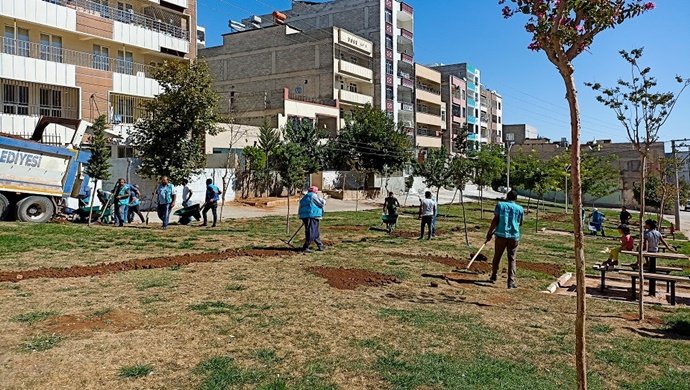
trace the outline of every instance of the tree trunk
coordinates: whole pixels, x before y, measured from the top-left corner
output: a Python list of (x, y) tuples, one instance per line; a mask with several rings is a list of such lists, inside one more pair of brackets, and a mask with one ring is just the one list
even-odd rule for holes
[(464, 229), (465, 237), (466, 241), (466, 245), (469, 246), (469, 242), (467, 224), (465, 208), (463, 193), (462, 189), (460, 192), (460, 201), (462, 210)]
[(576, 332), (576, 367), (578, 390), (587, 390), (587, 383), (586, 339), (585, 335), (586, 325), (586, 298), (584, 241), (583, 222), (581, 218), (582, 202), (581, 161), (581, 151), (580, 144), (581, 128), (579, 107), (572, 65), (568, 63), (561, 63), (558, 68), (566, 86), (566, 96), (569, 106), (571, 126), (571, 171), (573, 220), (574, 230), (574, 252), (575, 258), (577, 291)]
[(528, 194), (527, 213), (528, 212), (529, 214), (530, 210), (531, 200), (532, 195), (532, 191), (530, 190)]
[(539, 233), (538, 232), (539, 214), (539, 199), (537, 199), (537, 208), (535, 224), (535, 232)]
[[(456, 190), (451, 201), (449, 205), (452, 206), (457, 195), (458, 191), (457, 188)], [(444, 220), (446, 220), (448, 215), (446, 211), (446, 214), (444, 216)], [(438, 194), (437, 197), (438, 199)]]
[(406, 207), (407, 200), (409, 196), (409, 191), (411, 190), (407, 190), (405, 199), (403, 207)]
[(98, 179), (94, 179), (94, 187), (91, 194), (91, 197), (89, 205), (90, 208), (88, 218), (88, 226), (91, 226), (92, 218), (92, 213), (94, 201), (96, 194), (97, 189)]
[(645, 199), (646, 195), (646, 181), (647, 177), (646, 170), (646, 163), (647, 157), (645, 153), (641, 153), (642, 166), (641, 173), (640, 200), (639, 226), (638, 269), (639, 290), (638, 294), (639, 304), (639, 320), (644, 321), (644, 305), (643, 301), (644, 293), (644, 271), (643, 267), (644, 237), (644, 219), (646, 203)]
[(483, 208), (483, 187), (480, 187), (479, 191), (480, 195), (480, 219), (483, 220), (483, 213), (484, 209)]
[(287, 197), (287, 207), (286, 226), (286, 232), (289, 236), (290, 232), (290, 191), (288, 188)]

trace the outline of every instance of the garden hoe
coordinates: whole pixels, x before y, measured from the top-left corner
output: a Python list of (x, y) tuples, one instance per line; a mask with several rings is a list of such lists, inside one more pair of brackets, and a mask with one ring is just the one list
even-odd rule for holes
[(282, 240), (280, 241), (282, 241), (292, 248), (294, 248), (294, 247), (291, 243), (297, 235), (301, 230), (301, 229), (305, 227), (305, 225), (303, 221), (302, 223), (298, 229), (292, 236), (288, 241)]
[(473, 256), (465, 269), (458, 269), (454, 271), (456, 272), (469, 273), (473, 274), (477, 274), (479, 272), (475, 271), (470, 271), (470, 267), (471, 267), (473, 263), (477, 258), (488, 243), (490, 241), (485, 241), (484, 243)]

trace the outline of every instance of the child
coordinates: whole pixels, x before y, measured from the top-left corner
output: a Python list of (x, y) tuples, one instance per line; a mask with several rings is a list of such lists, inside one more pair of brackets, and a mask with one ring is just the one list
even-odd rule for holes
[(646, 252), (655, 253), (659, 252), (659, 243), (663, 244), (668, 251), (676, 252), (668, 244), (664, 239), (662, 235), (658, 230), (658, 226), (657, 221), (651, 219), (645, 220), (645, 231), (644, 236), (645, 248)]
[(634, 246), (634, 241), (630, 233), (630, 229), (628, 225), (623, 224), (618, 226), (618, 231), (621, 236), (620, 241), (621, 242), (620, 246), (611, 250), (608, 260), (603, 264), (607, 269), (612, 269), (619, 263), (618, 261), (619, 255), (621, 251), (628, 251), (633, 250)]

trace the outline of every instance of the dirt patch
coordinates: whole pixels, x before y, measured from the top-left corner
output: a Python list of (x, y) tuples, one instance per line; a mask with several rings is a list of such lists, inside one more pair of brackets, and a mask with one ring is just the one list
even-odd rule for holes
[[(420, 231), (393, 231), (392, 236), (400, 238), (419, 238), (420, 234)], [(439, 237), (444, 235), (442, 234), (444, 234), (442, 230), (437, 230), (435, 234), (435, 236)], [(425, 239), (427, 233), (425, 231)]]
[(311, 267), (306, 269), (309, 272), (326, 279), (328, 284), (336, 289), (349, 290), (353, 290), (360, 286), (379, 287), (395, 283), (401, 283), (398, 279), (392, 276), (370, 271), (359, 269), (352, 269), (325, 267)]
[(76, 266), (65, 268), (44, 268), (22, 271), (0, 271), (0, 282), (18, 282), (22, 280), (40, 278), (54, 278), (87, 277), (134, 270), (165, 268), (173, 266), (181, 266), (196, 263), (210, 262), (239, 257), (282, 257), (291, 255), (295, 252), (273, 249), (259, 249), (243, 250), (233, 249), (220, 252), (195, 254), (188, 254), (175, 256), (133, 260), (111, 263), (106, 263), (84, 266)]
[[(460, 269), (465, 269), (469, 263), (469, 260), (461, 260), (447, 256), (427, 255), (417, 255), (398, 253), (394, 253), (390, 256), (394, 256), (406, 258), (421, 259), (434, 262), (441, 264), (446, 265)], [(531, 262), (526, 262), (518, 261), (517, 264), (518, 269), (523, 269), (546, 274), (551, 276), (558, 277), (563, 273), (562, 267), (555, 264)], [(482, 273), (490, 273), (492, 268), (491, 263), (474, 261), (470, 270)]]
[(369, 227), (363, 226), (357, 226), (348, 225), (344, 226), (330, 226), (322, 227), (323, 230), (332, 231), (360, 231), (369, 230)]
[(118, 333), (132, 330), (141, 326), (142, 322), (140, 316), (132, 312), (121, 310), (114, 310), (103, 313), (96, 313), (69, 315), (58, 316), (45, 325), (45, 330), (51, 333), (66, 334), (71, 334), (89, 331), (105, 331), (111, 333)]
[[(655, 317), (651, 317), (647, 315), (646, 314), (644, 321), (642, 322), (655, 325), (663, 325), (664, 321), (662, 319)], [(639, 321), (639, 313), (635, 312), (636, 313), (623, 313), (621, 317), (625, 320), (630, 321)]]

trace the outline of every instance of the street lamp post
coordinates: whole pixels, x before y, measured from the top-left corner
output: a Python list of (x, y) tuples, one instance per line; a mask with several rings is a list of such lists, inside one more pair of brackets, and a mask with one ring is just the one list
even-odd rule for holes
[(512, 141), (508, 141), (507, 144), (507, 176), (506, 191), (510, 191), (511, 190), (510, 183), (510, 175), (511, 161), (511, 157), (510, 153), (511, 149), (514, 144), (514, 142)]

